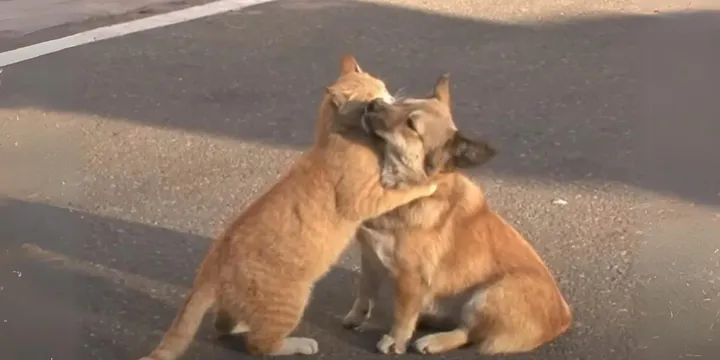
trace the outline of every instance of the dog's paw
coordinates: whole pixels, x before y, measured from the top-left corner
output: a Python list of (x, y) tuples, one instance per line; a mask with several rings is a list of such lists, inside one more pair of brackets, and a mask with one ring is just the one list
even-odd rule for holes
[(350, 313), (349, 313), (343, 318), (342, 323), (343, 327), (347, 328), (348, 329), (354, 329), (360, 326), (364, 323), (365, 319), (365, 315), (357, 314), (352, 312)]
[(420, 338), (413, 343), (413, 347), (418, 353), (423, 354), (433, 354), (437, 352), (436, 345), (436, 337), (431, 334)]
[(397, 344), (394, 338), (387, 334), (380, 339), (376, 346), (379, 352), (386, 354), (404, 354), (406, 351), (406, 345), (402, 344)]
[(377, 327), (372, 325), (371, 321), (367, 320), (366, 321), (359, 325), (353, 328), (354, 331), (359, 332), (363, 332), (377, 330)]
[(370, 316), (370, 304), (363, 304), (357, 300), (353, 307), (345, 316), (342, 321), (343, 326), (348, 329), (352, 329), (356, 331), (364, 331), (365, 324)]

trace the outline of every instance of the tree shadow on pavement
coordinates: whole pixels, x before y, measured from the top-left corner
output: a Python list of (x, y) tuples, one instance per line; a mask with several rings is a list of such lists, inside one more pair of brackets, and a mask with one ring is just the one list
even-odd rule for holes
[(713, 12), (641, 15), (618, 15), (540, 23), (506, 24), (447, 16), (403, 8), (350, 1), (320, 0), (269, 3), (220, 16), (167, 27), (71, 49), (6, 68), (0, 93), (0, 108), (37, 108), (95, 114), (162, 127), (172, 127), (303, 149), (310, 143), (315, 110), (324, 86), (336, 77), (340, 55), (353, 51), (366, 69), (386, 79), (392, 89), (405, 88), (410, 95), (427, 92), (437, 75), (446, 72), (452, 73), (456, 120), (462, 128), (482, 133), (501, 149), (500, 157), (490, 165), (499, 175), (567, 181), (618, 182), (707, 204), (720, 205), (720, 167), (713, 165), (712, 150), (720, 132), (720, 102), (716, 101), (720, 79), (720, 50), (710, 44), (720, 28), (720, 14)]

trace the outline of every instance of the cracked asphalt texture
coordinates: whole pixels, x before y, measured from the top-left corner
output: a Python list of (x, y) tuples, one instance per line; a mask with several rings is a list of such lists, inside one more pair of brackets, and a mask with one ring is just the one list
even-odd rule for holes
[[(486, 189), (490, 203), (529, 238), (553, 270), (577, 317), (573, 329), (557, 341), (519, 359), (713, 359), (720, 355), (720, 164), (716, 151), (720, 130), (720, 47), (720, 12), (714, 2), (549, 0), (471, 1), (410, 0), (369, 2), (330, 0), (277, 2), (70, 49), (5, 68), (0, 78), (0, 339), (3, 359), (135, 359), (149, 353), (169, 325), (212, 236), (277, 177), (311, 141), (315, 113), (324, 87), (336, 77), (341, 54), (354, 52), (363, 67), (407, 94), (425, 94), (440, 73), (451, 72), (455, 118), (461, 128), (486, 137), (501, 150), (486, 169), (471, 173)], [(342, 329), (339, 321), (351, 305), (358, 256), (352, 248), (318, 286), (299, 333), (319, 340), (322, 358), (381, 359), (373, 350), (381, 331), (358, 334)], [(206, 322), (184, 359), (235, 359), (248, 357), (217, 342)], [(459, 359), (478, 356), (465, 349), (436, 358)]]

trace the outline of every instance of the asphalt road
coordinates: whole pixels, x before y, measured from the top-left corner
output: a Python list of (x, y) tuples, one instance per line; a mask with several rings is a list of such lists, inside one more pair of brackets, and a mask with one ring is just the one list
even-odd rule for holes
[[(720, 356), (720, 165), (717, 153), (720, 130), (720, 13), (707, 10), (676, 12), (683, 6), (655, 6), (660, 0), (641, 3), (581, 1), (401, 1), (394, 4), (321, 0), (282, 1), (71, 49), (5, 68), (0, 80), (0, 249), (0, 348), (5, 359), (134, 360), (151, 350), (169, 324), (211, 237), (310, 144), (315, 111), (324, 85), (335, 79), (341, 54), (352, 51), (366, 70), (386, 79), (389, 86), (409, 94), (427, 93), (439, 73), (451, 72), (455, 118), (461, 128), (487, 136), (501, 151), (485, 170), (473, 174), (485, 187), (491, 204), (530, 238), (551, 267), (577, 316), (574, 328), (558, 341), (520, 359), (711, 359)], [(322, 358), (381, 359), (372, 351), (381, 332), (360, 335), (341, 329), (340, 320), (351, 304), (357, 260), (353, 249), (319, 285), (299, 333), (319, 339)], [(185, 359), (237, 359), (246, 356), (217, 343), (206, 323)], [(441, 358), (462, 359), (474, 356), (470, 351), (457, 351)]]

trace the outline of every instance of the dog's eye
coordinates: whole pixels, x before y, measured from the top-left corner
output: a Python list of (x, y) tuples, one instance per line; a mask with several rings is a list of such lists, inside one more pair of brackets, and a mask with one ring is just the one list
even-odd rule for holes
[(417, 132), (417, 129), (414, 122), (412, 118), (408, 117), (406, 120), (406, 126), (410, 129), (415, 132)]

